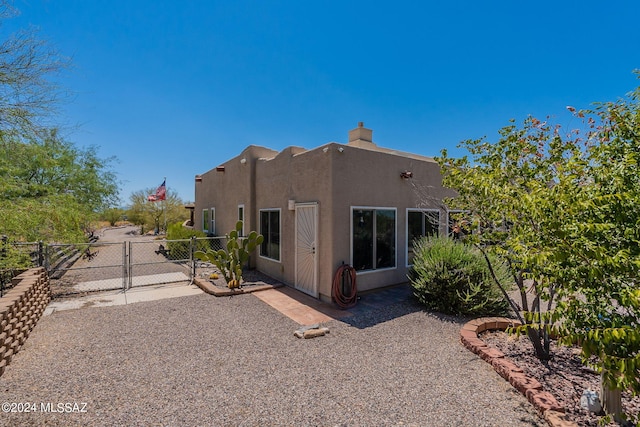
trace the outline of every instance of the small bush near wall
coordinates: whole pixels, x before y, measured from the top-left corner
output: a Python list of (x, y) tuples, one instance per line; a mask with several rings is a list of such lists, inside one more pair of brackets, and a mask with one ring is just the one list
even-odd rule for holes
[[(169, 258), (174, 259), (189, 259), (190, 243), (189, 239), (194, 236), (198, 238), (202, 237), (206, 237), (206, 234), (202, 232), (184, 227), (181, 223), (173, 223), (168, 226), (167, 235), (167, 240), (169, 240), (167, 249)], [(207, 241), (199, 241), (196, 250), (206, 250), (208, 243)], [(180, 241), (174, 241), (176, 240), (182, 240)]]
[(200, 231), (185, 227), (180, 223), (173, 223), (168, 225), (167, 235), (167, 239), (170, 240), (189, 239), (194, 236), (197, 237), (206, 237), (206, 233)]
[[(461, 315), (504, 315), (508, 313), (509, 305), (491, 278), (487, 264), (482, 254), (476, 249), (462, 242), (458, 242), (446, 237), (425, 237), (415, 243), (415, 255), (409, 277), (415, 295), (428, 309), (448, 314)], [(508, 283), (510, 277), (507, 265), (496, 261), (493, 265), (496, 274), (502, 283)]]

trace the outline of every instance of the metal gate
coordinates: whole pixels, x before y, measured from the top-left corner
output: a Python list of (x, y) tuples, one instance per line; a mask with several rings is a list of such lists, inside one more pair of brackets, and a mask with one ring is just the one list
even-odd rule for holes
[(158, 240), (146, 242), (128, 241), (127, 288), (139, 286), (187, 281), (193, 280), (193, 247), (194, 239), (187, 239), (183, 240)]
[[(13, 244), (18, 251), (23, 254), (23, 258), (30, 258), (33, 266), (44, 266), (49, 275), (53, 296), (83, 293), (95, 291), (116, 290), (123, 291), (140, 286), (193, 281), (199, 266), (204, 267), (204, 273), (211, 270), (211, 264), (196, 261), (194, 254), (197, 251), (218, 250), (225, 246), (225, 238), (217, 237), (168, 240), (148, 235), (138, 236), (136, 226), (104, 230), (90, 242), (73, 244), (45, 244), (38, 242)], [(10, 283), (9, 268), (6, 275), (1, 275), (0, 297), (6, 283)]]
[(122, 242), (108, 243), (95, 243), (67, 244), (52, 244), (44, 246), (44, 266), (49, 275), (53, 295), (59, 295), (81, 293), (102, 290), (125, 289), (127, 273), (126, 268), (126, 244)]
[[(198, 239), (186, 239), (184, 240), (162, 240), (128, 241), (113, 243), (91, 243), (60, 245), (45, 245), (44, 265), (49, 274), (54, 295), (72, 294), (108, 290), (120, 290), (125, 291), (134, 287), (179, 282), (192, 282), (195, 272), (194, 251), (203, 245)], [(211, 246), (209, 242), (204, 242), (205, 247)]]

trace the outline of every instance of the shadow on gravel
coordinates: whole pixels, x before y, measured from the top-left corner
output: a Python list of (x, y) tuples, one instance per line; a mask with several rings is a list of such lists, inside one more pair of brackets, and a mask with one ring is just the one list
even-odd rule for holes
[(393, 303), (379, 309), (357, 310), (350, 316), (339, 319), (342, 322), (350, 325), (359, 329), (363, 329), (377, 325), (402, 316), (416, 312), (423, 311), (423, 308), (415, 303)]
[(346, 310), (353, 315), (340, 318), (339, 320), (356, 328), (363, 329), (392, 320), (399, 317), (417, 312), (423, 312), (428, 314), (445, 322), (456, 323), (463, 325), (468, 319), (429, 311), (417, 300), (413, 294), (413, 290), (409, 284), (403, 284), (379, 291), (376, 291), (359, 296), (357, 304), (353, 307)]
[(403, 284), (387, 289), (364, 294), (359, 296), (356, 305), (346, 310), (353, 315), (339, 319), (343, 322), (360, 329), (367, 328), (409, 314), (416, 312), (423, 311), (423, 307), (418, 302), (413, 295), (411, 287), (407, 284)]

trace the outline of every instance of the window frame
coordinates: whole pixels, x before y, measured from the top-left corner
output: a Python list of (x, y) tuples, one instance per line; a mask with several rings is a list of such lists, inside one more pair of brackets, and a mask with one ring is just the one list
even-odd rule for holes
[[(259, 247), (258, 253), (259, 257), (268, 260), (275, 262), (281, 263), (282, 257), (282, 221), (281, 208), (267, 208), (259, 210), (259, 226), (260, 232), (264, 237), (264, 242)], [(277, 212), (278, 216), (278, 250), (277, 259), (272, 257), (267, 254), (263, 254), (263, 244), (269, 245), (274, 244), (270, 241), (272, 237), (271, 232), (272, 231), (266, 232), (262, 228), (263, 221), (262, 220), (262, 215), (267, 212), (271, 214)], [(271, 223), (271, 219), (270, 217), (268, 223)]]
[(210, 221), (209, 234), (216, 235), (216, 222), (215, 211), (215, 207), (211, 207), (209, 210), (209, 217)]
[[(351, 206), (350, 211), (350, 265), (354, 266), (357, 275), (374, 273), (393, 270), (397, 270), (398, 266), (398, 222), (397, 207), (367, 206)], [(372, 268), (358, 270), (354, 265), (354, 212), (359, 210), (368, 211), (373, 211), (372, 222), (373, 229), (372, 232)], [(394, 234), (393, 245), (393, 266), (376, 268), (377, 246), (377, 211), (392, 211), (394, 215), (394, 219), (393, 230)]]
[(209, 209), (207, 208), (202, 210), (202, 230), (203, 232), (208, 234), (209, 233), (210, 223), (210, 216)]
[(239, 204), (238, 207), (238, 221), (242, 221), (242, 225), (241, 236), (245, 236), (245, 205), (243, 204)]
[(433, 213), (437, 214), (437, 224), (435, 236), (439, 236), (441, 233), (441, 228), (442, 224), (441, 219), (441, 210), (432, 208), (428, 209), (412, 208), (407, 208), (406, 213), (406, 242), (405, 259), (407, 268), (412, 266), (409, 257), (409, 251), (412, 246), (412, 241), (410, 237), (409, 218), (410, 213), (417, 212), (422, 213), (421, 217), (422, 221), (421, 225), (422, 229), (421, 234), (422, 237), (426, 236), (425, 232), (426, 228), (426, 223), (427, 215)]

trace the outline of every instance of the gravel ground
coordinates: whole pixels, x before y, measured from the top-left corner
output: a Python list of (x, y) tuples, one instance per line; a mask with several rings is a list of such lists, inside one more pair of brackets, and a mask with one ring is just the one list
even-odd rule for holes
[[(544, 425), (530, 404), (483, 361), (459, 344), (460, 322), (441, 318), (422, 311), (409, 301), (373, 311), (360, 310), (348, 320), (325, 323), (331, 334), (310, 340), (296, 339), (292, 333), (300, 326), (250, 294), (218, 299), (207, 294), (120, 306), (70, 310), (43, 317), (0, 380), (1, 402), (35, 402), (37, 413), (0, 413), (0, 425), (113, 425), (320, 426), (524, 426)], [(41, 403), (50, 402), (56, 410), (59, 403), (69, 403), (68, 409), (87, 410), (83, 413), (42, 413)]]

